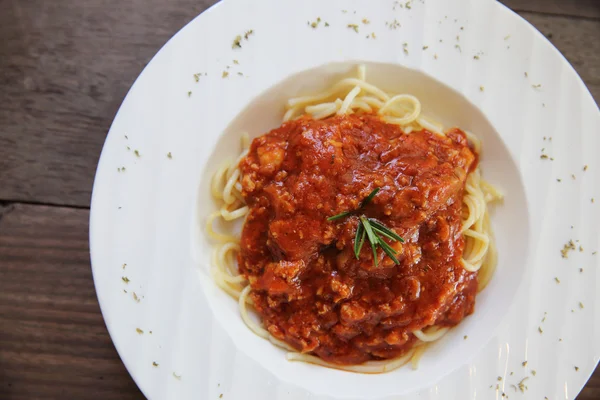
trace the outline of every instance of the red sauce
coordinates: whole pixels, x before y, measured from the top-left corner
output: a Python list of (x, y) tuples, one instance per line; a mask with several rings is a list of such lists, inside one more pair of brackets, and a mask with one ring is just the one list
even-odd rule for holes
[[(473, 312), (477, 285), (476, 274), (468, 272), (459, 264), (465, 242), (460, 232), (463, 193), (467, 174), (476, 167), (478, 158), (467, 142), (464, 132), (453, 128), (443, 138), (425, 130), (405, 135), (398, 126), (385, 123), (373, 115), (350, 115), (315, 121), (306, 117), (286, 123), (253, 141), (248, 156), (241, 161), (243, 195), (250, 209), (242, 234), (239, 262), (241, 272), (249, 279), (252, 289), (251, 296), (267, 330), (274, 336), (299, 350), (338, 364), (357, 364), (365, 361), (393, 358), (405, 353), (416, 340), (412, 332), (432, 325), (453, 326)], [(406, 243), (390, 243), (398, 252), (399, 266), (378, 249), (378, 267), (374, 266), (373, 254), (367, 241), (357, 261), (353, 248), (358, 219), (356, 215), (330, 222), (326, 218), (353, 209), (377, 187), (381, 190), (360, 213), (378, 220), (404, 238)]]

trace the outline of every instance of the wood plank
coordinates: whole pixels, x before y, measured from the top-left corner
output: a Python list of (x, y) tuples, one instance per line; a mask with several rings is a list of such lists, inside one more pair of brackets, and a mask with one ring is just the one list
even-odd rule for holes
[(586, 385), (577, 397), (577, 400), (595, 400), (600, 399), (600, 367), (597, 367), (594, 373), (589, 380)]
[(19, 1), (0, 0), (0, 114), (0, 199), (66, 205), (89, 206), (93, 179), (102, 145), (116, 111), (134, 80), (155, 53), (174, 33), (215, 1), (211, 0), (166, 0), (124, 1), (94, 0)]
[(587, 18), (593, 18), (600, 19), (600, 0), (525, 0), (498, 0), (510, 8), (519, 12), (524, 11), (528, 11), (566, 16), (571, 16)]
[(113, 346), (103, 321), (96, 298), (89, 262), (88, 237), (89, 210), (16, 204), (0, 207), (0, 398), (11, 400), (48, 399), (144, 399), (126, 371)]

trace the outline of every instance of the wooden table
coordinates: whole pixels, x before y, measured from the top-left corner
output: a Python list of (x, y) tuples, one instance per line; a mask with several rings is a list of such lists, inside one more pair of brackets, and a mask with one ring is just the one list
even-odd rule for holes
[[(107, 333), (98, 305), (91, 275), (88, 247), (88, 225), (90, 198), (95, 169), (106, 134), (117, 110), (133, 81), (155, 53), (176, 31), (213, 2), (209, 0), (0, 0), (0, 399), (135, 399), (143, 397), (123, 366)], [(550, 39), (575, 67), (598, 101), (600, 92), (600, 0), (503, 0), (506, 4), (528, 20)], [(600, 399), (600, 369), (579, 395), (580, 400)]]

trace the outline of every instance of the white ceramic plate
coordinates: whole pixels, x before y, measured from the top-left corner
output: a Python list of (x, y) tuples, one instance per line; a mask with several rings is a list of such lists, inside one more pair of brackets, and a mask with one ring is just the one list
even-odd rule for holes
[[(136, 81), (115, 118), (103, 150), (94, 187), (90, 227), (90, 242), (95, 283), (105, 321), (121, 358), (143, 392), (151, 399), (243, 399), (318, 399), (341, 398), (464, 399), (513, 397), (539, 399), (574, 398), (595, 368), (600, 354), (600, 275), (598, 267), (600, 240), (600, 165), (596, 154), (600, 146), (600, 113), (590, 94), (569, 64), (538, 31), (503, 6), (490, 0), (416, 1), (400, 3), (392, 1), (226, 0), (192, 21), (164, 46)], [(335, 77), (348, 74), (359, 61), (368, 64), (367, 79), (389, 91), (414, 93), (422, 100), (425, 113), (478, 134), (483, 140), (482, 169), (485, 177), (504, 191), (506, 198), (492, 215), (500, 257), (497, 271), (490, 285), (477, 298), (476, 312), (427, 351), (417, 372), (406, 368), (382, 375), (361, 375), (285, 361), (284, 352), (252, 334), (240, 320), (236, 304), (216, 287), (208, 276), (211, 247), (203, 232), (204, 217), (215, 208), (208, 194), (208, 180), (222, 158), (235, 155), (241, 130), (256, 136), (280, 125), (285, 98), (325, 88)], [(231, 48), (235, 36), (254, 30), (238, 49)], [(560, 250), (572, 239), (576, 248), (563, 258)], [(315, 29), (309, 24), (321, 20)]]

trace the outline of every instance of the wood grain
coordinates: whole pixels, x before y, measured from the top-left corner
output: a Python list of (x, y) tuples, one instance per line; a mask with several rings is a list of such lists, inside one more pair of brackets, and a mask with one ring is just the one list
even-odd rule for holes
[[(105, 0), (28, 0), (0, 0), (0, 128), (0, 199), (61, 205), (89, 206), (94, 173), (103, 142), (112, 120), (129, 87), (145, 65), (170, 36), (210, 4), (212, 0), (144, 0), (109, 1)], [(600, 20), (584, 20), (546, 14), (522, 13), (526, 18), (545, 33), (553, 35), (551, 39), (573, 64), (596, 97), (600, 99), (600, 41), (589, 39), (600, 37)], [(561, 13), (563, 2), (594, 16), (589, 0), (563, 1), (528, 0), (517, 2), (525, 9), (538, 9), (547, 3), (547, 10)]]
[(97, 0), (57, 0), (53, 1), (33, 0), (0, 0), (0, 133), (0, 199), (66, 205), (89, 206), (93, 179), (101, 148), (113, 118), (128, 90), (143, 68), (163, 44), (179, 29), (214, 2), (205, 0), (135, 0), (119, 1)]
[(504, 4), (513, 10), (518, 12), (525, 11), (531, 11), (545, 14), (549, 14), (565, 16), (572, 16), (585, 18), (600, 19), (600, 0), (499, 0)]
[(143, 398), (118, 357), (106, 329), (98, 306), (89, 265), (88, 230), (89, 211), (69, 208), (23, 205), (18, 204), (0, 208), (0, 399), (13, 400), (50, 399), (82, 399), (86, 398), (109, 399), (139, 399)]

